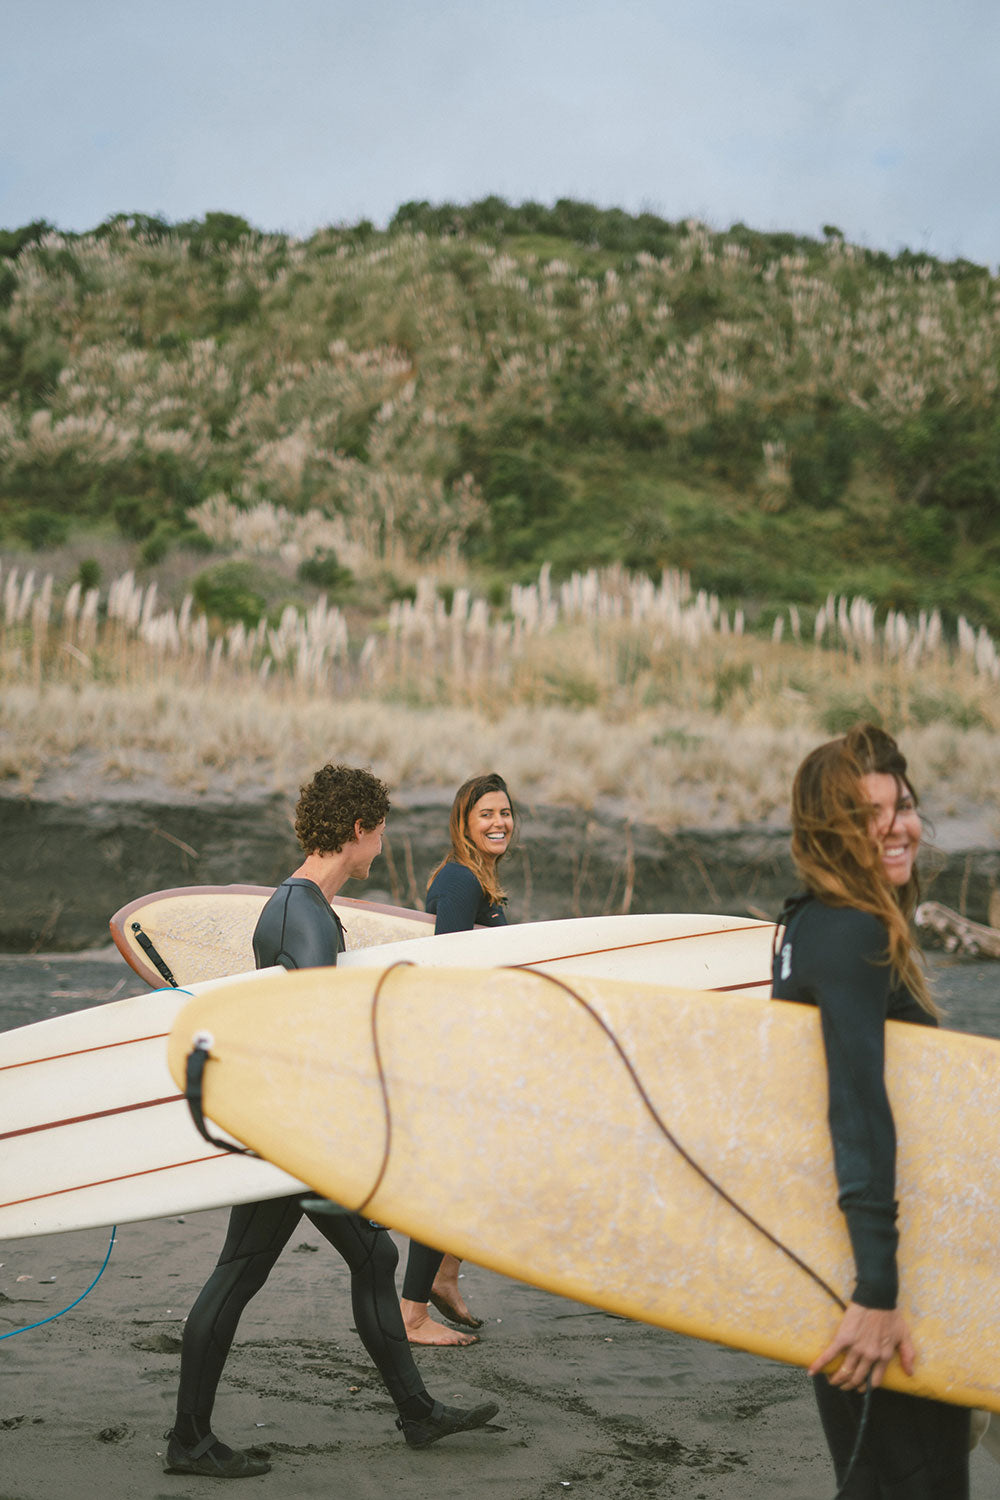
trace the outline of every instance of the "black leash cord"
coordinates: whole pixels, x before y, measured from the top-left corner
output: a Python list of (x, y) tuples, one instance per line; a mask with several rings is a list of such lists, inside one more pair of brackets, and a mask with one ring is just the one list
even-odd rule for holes
[[(817, 1284), (843, 1312), (847, 1305), (837, 1292), (810, 1266), (763, 1225), (728, 1193), (689, 1153), (659, 1114), (629, 1057), (615, 1034), (596, 1010), (569, 985), (559, 978), (529, 966), (518, 966), (516, 972), (533, 974), (560, 989), (571, 998), (600, 1029), (612, 1044), (657, 1129), (694, 1172), (724, 1200), (729, 1206)], [(356, 1211), (363, 1214), (380, 1187), (388, 1166), (391, 1147), (392, 1117), (387, 1085), (378, 1038), (378, 1010), (384, 985), (389, 975), (401, 967), (412, 967), (414, 962), (403, 960), (391, 965), (380, 973), (372, 998), (371, 1023), (375, 1063), (382, 1095), (385, 1120), (385, 1142), (382, 1161), (373, 1184)]]
[[(634, 1067), (618, 1039), (598, 1012), (581, 996), (563, 981), (550, 974), (529, 967), (521, 972), (535, 973), (553, 983), (574, 999), (607, 1036), (618, 1054), (647, 1110), (661, 1133), (688, 1165), (738, 1214), (825, 1291), (843, 1312), (847, 1305), (837, 1292), (810, 1266), (763, 1225), (728, 1193), (686, 1150), (657, 1111)], [(869, 1379), (864, 1394), (862, 1412), (854, 1448), (843, 1481), (833, 1499), (840, 1500), (845, 1494), (861, 1452), (869, 1420), (873, 1387)]]
[(207, 1128), (203, 1111), (203, 1089), (205, 1068), (211, 1057), (211, 1049), (214, 1039), (210, 1033), (202, 1031), (193, 1038), (192, 1050), (187, 1054), (185, 1074), (185, 1096), (194, 1124), (203, 1138), (211, 1145), (228, 1153), (256, 1157), (256, 1153), (246, 1148), (212, 1135)]
[(356, 1211), (363, 1215), (368, 1205), (379, 1190), (389, 1165), (392, 1135), (392, 1115), (378, 1035), (378, 1012), (383, 986), (389, 974), (402, 967), (415, 967), (414, 960), (400, 960), (386, 968), (380, 975), (373, 993), (371, 1008), (371, 1031), (375, 1063), (382, 1096), (385, 1123), (383, 1157), (374, 1184), (364, 1198)]
[(149, 937), (143, 930), (139, 921), (133, 921), (130, 925), (130, 929), (136, 941), (170, 987), (179, 988), (178, 984), (169, 967), (157, 950)]
[(869, 1420), (874, 1388), (869, 1378), (864, 1392), (863, 1399), (862, 1412), (854, 1447), (845, 1474), (844, 1480), (833, 1499), (840, 1500), (846, 1496), (846, 1492), (861, 1452)]
[[(728, 1193), (690, 1154), (678, 1140), (655, 1108), (634, 1066), (615, 1035), (605, 1021), (589, 1003), (566, 983), (552, 975), (530, 967), (521, 972), (532, 972), (556, 985), (573, 998), (604, 1032), (616, 1050), (645, 1106), (657, 1127), (686, 1163), (737, 1213), (826, 1292), (843, 1312), (847, 1305), (837, 1292), (810, 1266), (763, 1225)], [(862, 1413), (854, 1446), (843, 1481), (833, 1499), (840, 1500), (845, 1494), (861, 1452), (870, 1416), (873, 1387), (869, 1379), (864, 1393)]]
[(563, 981), (550, 974), (529, 967), (520, 971), (534, 973), (560, 988), (576, 1002), (604, 1033), (618, 1054), (638, 1094), (659, 1131), (674, 1149), (699, 1177), (721, 1197), (723, 1201), (817, 1284), (842, 1310), (846, 1310), (846, 1304), (836, 1291), (810, 1266), (763, 1225), (719, 1184), (706, 1169), (701, 1166), (680, 1142), (659, 1114), (639, 1076), (637, 1071), (615, 1034), (596, 1010), (580, 995)]

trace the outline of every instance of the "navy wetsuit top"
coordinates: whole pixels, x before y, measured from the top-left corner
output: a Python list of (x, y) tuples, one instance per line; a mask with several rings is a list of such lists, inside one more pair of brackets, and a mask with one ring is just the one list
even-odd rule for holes
[(885, 925), (873, 915), (856, 909), (832, 907), (811, 896), (789, 904), (781, 918), (788, 924), (773, 966), (773, 997), (819, 1006), (829, 1085), (828, 1113), (839, 1193), (838, 1203), (846, 1218), (858, 1275), (853, 1301), (875, 1309), (894, 1309), (898, 1293), (895, 1182), (896, 1140), (894, 1122), (884, 1080), (886, 1019), (929, 1025), (938, 1024), (904, 986), (895, 985), (887, 962), (888, 940)]
[(497, 926), (508, 924), (504, 905), (491, 902), (472, 870), (457, 861), (449, 861), (435, 874), (428, 891), (425, 909), (436, 916), (435, 934), (469, 930), (477, 925)]
[(337, 915), (319, 887), (310, 880), (291, 876), (279, 886), (264, 906), (253, 935), (253, 949), (257, 969), (278, 965), (290, 969), (328, 966), (336, 964), (338, 954), (346, 948), (343, 928)]

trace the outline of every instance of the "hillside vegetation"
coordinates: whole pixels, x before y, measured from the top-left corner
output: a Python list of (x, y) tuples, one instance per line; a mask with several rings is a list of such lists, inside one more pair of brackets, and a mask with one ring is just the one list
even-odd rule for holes
[(124, 216), (76, 237), (40, 224), (0, 234), (0, 781), (23, 795), (45, 786), (75, 795), (95, 778), (170, 785), (178, 796), (291, 787), (322, 758), (362, 759), (399, 787), (452, 788), (474, 769), (496, 764), (528, 800), (604, 809), (666, 828), (783, 820), (792, 770), (808, 746), (864, 717), (901, 731), (934, 815), (999, 829), (995, 742), (1000, 723), (1000, 446), (997, 279), (978, 266), (860, 250), (830, 227), (821, 241), (625, 215), (567, 202), (549, 209), (490, 200), (464, 208), (406, 204), (385, 232), (363, 223), (292, 242), (222, 213), (182, 226)]
[(578, 569), (615, 565), (656, 578), (673, 568), (768, 630), (781, 605), (818, 611), (830, 593), (862, 594), (883, 610), (939, 609), (948, 629), (963, 615), (975, 627), (1000, 628), (1000, 282), (982, 267), (906, 253), (893, 257), (852, 246), (831, 226), (821, 240), (606, 212), (575, 202), (514, 207), (495, 199), (463, 208), (406, 204), (385, 232), (366, 224), (320, 231), (305, 242), (259, 233), (231, 214), (175, 226), (148, 217), (119, 217), (79, 237), (38, 224), (0, 234), (0, 548), (9, 558), (34, 548), (97, 581), (104, 549), (168, 591), (200, 578), (201, 606), (229, 620), (318, 595), (375, 610), (427, 571), (445, 588), (470, 582), (494, 605), (548, 562), (557, 581)]

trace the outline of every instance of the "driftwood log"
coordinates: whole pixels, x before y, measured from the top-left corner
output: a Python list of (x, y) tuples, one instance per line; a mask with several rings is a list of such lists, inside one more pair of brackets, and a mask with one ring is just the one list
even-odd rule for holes
[(1000, 932), (998, 928), (973, 922), (950, 908), (940, 903), (929, 901), (921, 904), (915, 914), (916, 925), (931, 945), (943, 947), (945, 951), (973, 958), (1000, 958)]

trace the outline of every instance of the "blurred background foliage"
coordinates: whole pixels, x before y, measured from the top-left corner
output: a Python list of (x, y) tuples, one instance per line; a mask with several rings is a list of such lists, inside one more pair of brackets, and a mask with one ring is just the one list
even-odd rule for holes
[[(240, 216), (221, 212), (178, 225), (145, 215), (118, 215), (84, 235), (61, 233), (43, 221), (0, 233), (0, 549), (63, 555), (67, 569), (113, 567), (109, 546), (139, 568), (199, 581), (196, 598), (223, 616), (248, 617), (259, 603), (322, 588), (345, 601), (397, 597), (430, 565), (442, 581), (473, 578), (487, 596), (551, 563), (554, 578), (619, 562), (637, 573), (687, 569), (695, 585), (763, 616), (782, 603), (818, 608), (830, 592), (863, 594), (884, 609), (939, 608), (944, 618), (1000, 629), (1000, 283), (985, 267), (905, 251), (895, 256), (848, 244), (833, 225), (818, 239), (733, 226), (727, 231), (574, 202), (508, 204), (496, 196), (470, 205), (404, 203), (385, 230), (368, 223), (326, 228), (304, 241), (259, 232)], [(265, 588), (247, 570), (247, 558), (269, 552), (283, 577)], [(265, 510), (272, 531), (253, 533)]]

